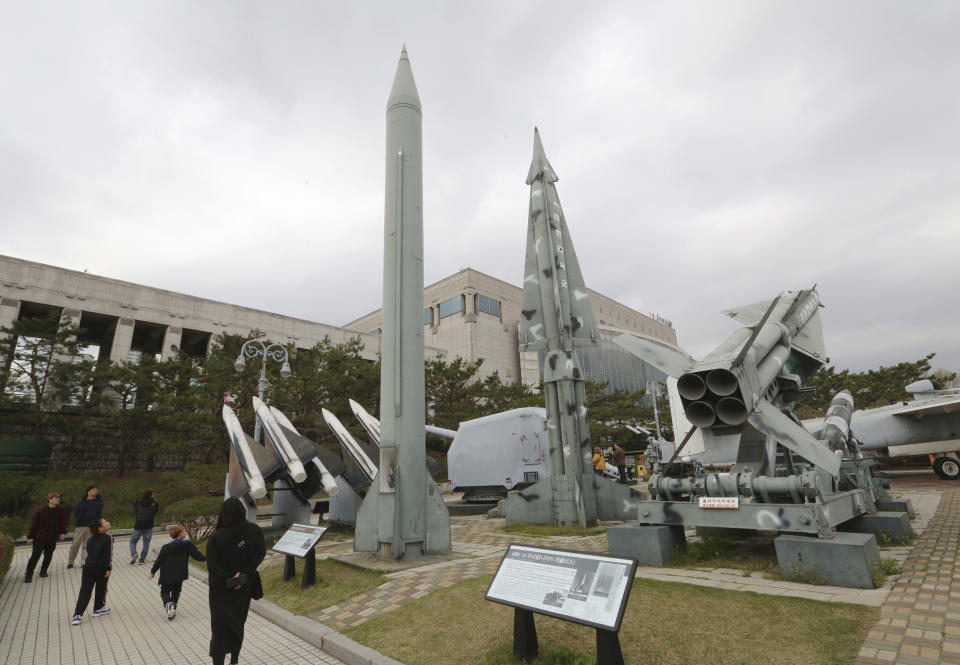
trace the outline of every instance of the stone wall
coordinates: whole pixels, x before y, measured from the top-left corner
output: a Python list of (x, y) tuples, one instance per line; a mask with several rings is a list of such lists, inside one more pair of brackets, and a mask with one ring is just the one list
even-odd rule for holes
[(225, 436), (221, 446), (216, 442), (188, 444), (177, 450), (164, 449), (153, 442), (157, 425), (149, 420), (137, 424), (125, 438), (119, 434), (114, 418), (95, 414), (47, 413), (7, 410), (0, 410), (0, 439), (50, 442), (52, 446), (47, 467), (47, 473), (82, 472), (109, 475), (139, 471), (178, 469), (187, 464), (227, 463), (229, 447)]

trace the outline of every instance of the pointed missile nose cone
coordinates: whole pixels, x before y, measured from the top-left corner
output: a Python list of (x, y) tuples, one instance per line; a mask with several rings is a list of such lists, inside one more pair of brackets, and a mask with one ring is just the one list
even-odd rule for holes
[(541, 177), (547, 182), (557, 182), (559, 179), (545, 155), (538, 130), (535, 126), (534, 137), (534, 145), (532, 162), (526, 180), (526, 184), (530, 185), (537, 179)]
[(404, 45), (400, 57), (386, 108), (388, 113), (395, 108), (403, 106), (415, 109), (417, 112), (421, 112), (421, 105), (410, 62)]

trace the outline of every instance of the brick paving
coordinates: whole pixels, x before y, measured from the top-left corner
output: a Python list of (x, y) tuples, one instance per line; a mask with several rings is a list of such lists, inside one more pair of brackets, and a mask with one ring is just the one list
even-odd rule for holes
[(943, 494), (936, 512), (925, 528), (904, 562), (902, 572), (881, 609), (881, 618), (869, 633), (854, 665), (936, 665), (940, 663), (960, 664), (960, 567), (956, 566), (960, 545), (960, 489), (947, 489)]
[[(70, 621), (80, 585), (81, 568), (66, 569), (67, 544), (58, 546), (47, 578), (40, 578), (37, 570), (31, 584), (24, 584), (22, 579), (31, 548), (17, 547), (10, 570), (0, 585), (0, 662), (9, 665), (123, 665), (165, 663), (208, 663), (209, 615), (206, 584), (191, 578), (184, 584), (176, 618), (168, 622), (159, 597), (159, 585), (148, 580), (149, 566), (128, 565), (127, 538), (119, 536), (115, 545), (115, 567), (108, 586), (107, 604), (113, 609), (109, 615), (91, 618), (92, 602), (80, 626), (70, 626)], [(251, 612), (246, 625), (246, 634), (240, 661), (246, 665), (307, 664), (343, 665), (341, 661)], [(169, 539), (155, 533), (148, 564), (152, 562), (160, 546)]]

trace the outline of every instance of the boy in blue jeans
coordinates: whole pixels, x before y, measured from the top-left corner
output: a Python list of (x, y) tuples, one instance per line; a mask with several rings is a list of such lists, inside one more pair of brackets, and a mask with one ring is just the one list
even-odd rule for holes
[(206, 560), (193, 543), (186, 538), (186, 529), (181, 525), (175, 525), (169, 529), (169, 536), (174, 539), (162, 547), (147, 579), (153, 580), (156, 572), (160, 569), (161, 598), (167, 613), (168, 620), (172, 620), (176, 615), (177, 605), (180, 595), (183, 581), (188, 578), (188, 556), (200, 561)]

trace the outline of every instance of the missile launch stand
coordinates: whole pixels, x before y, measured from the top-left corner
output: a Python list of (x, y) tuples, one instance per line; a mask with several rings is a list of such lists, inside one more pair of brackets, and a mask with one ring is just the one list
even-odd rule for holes
[(652, 475), (647, 485), (652, 499), (636, 502), (636, 523), (608, 528), (608, 541), (611, 553), (632, 556), (642, 565), (665, 565), (677, 550), (685, 547), (684, 526), (697, 526), (699, 531), (775, 531), (781, 534), (775, 540), (778, 559), (784, 579), (820, 578), (833, 585), (873, 588), (871, 571), (881, 563), (875, 536), (884, 533), (897, 537), (908, 537), (912, 531), (907, 517), (909, 502), (893, 502), (872, 469), (873, 460), (844, 460), (838, 480), (782, 450), (772, 476), (753, 471), (769, 472), (755, 447), (741, 445), (740, 458), (730, 473), (704, 473), (696, 476), (671, 477), (662, 473)]

